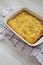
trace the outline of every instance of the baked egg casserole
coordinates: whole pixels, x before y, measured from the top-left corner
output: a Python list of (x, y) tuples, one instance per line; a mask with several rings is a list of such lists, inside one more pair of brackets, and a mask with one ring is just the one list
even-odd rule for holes
[(22, 11), (22, 12), (13, 17), (12, 19), (8, 20), (7, 24), (17, 33), (24, 39), (28, 42), (28, 43), (33, 44), (43, 35), (43, 25), (42, 21), (37, 18), (26, 11)]

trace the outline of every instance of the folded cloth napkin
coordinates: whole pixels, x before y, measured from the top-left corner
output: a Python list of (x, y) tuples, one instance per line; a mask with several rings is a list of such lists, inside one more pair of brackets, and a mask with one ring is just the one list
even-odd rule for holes
[(35, 56), (39, 62), (43, 65), (43, 43), (38, 46), (34, 47), (31, 47), (24, 42), (17, 36), (3, 23), (5, 17), (11, 12), (15, 10), (16, 9), (10, 8), (6, 8), (4, 9), (3, 10), (3, 14), (4, 15), (0, 16), (0, 22), (1, 20), (0, 27), (0, 40), (4, 38), (6, 38), (10, 41), (11, 41), (14, 46), (15, 47), (22, 52), (26, 53), (24, 54)]

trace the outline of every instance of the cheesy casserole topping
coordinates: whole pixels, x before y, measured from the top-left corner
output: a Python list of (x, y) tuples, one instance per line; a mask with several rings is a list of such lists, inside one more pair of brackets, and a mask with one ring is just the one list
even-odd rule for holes
[(40, 22), (40, 20), (29, 13), (25, 11), (22, 12), (15, 16), (6, 23), (17, 33), (24, 39), (31, 44), (34, 44), (43, 34), (43, 24), (41, 20)]

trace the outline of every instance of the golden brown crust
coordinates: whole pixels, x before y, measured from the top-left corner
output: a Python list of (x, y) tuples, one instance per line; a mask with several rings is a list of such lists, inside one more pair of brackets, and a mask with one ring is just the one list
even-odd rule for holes
[(35, 17), (31, 15), (27, 12), (23, 11), (25, 12), (22, 12), (7, 22), (10, 27), (15, 31), (28, 42), (32, 44), (36, 42), (43, 34), (43, 24), (40, 20)]

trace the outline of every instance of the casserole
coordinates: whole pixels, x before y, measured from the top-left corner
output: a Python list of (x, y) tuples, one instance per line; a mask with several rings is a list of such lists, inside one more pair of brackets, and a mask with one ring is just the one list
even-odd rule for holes
[(21, 9), (16, 12), (11, 13), (10, 15), (5, 18), (5, 24), (18, 36), (25, 42), (31, 46), (35, 46), (41, 43), (42, 41), (43, 43), (43, 36), (42, 38), (43, 34), (43, 18), (39, 16), (39, 15), (34, 12), (33, 12), (29, 9), (24, 7), (24, 8)]

